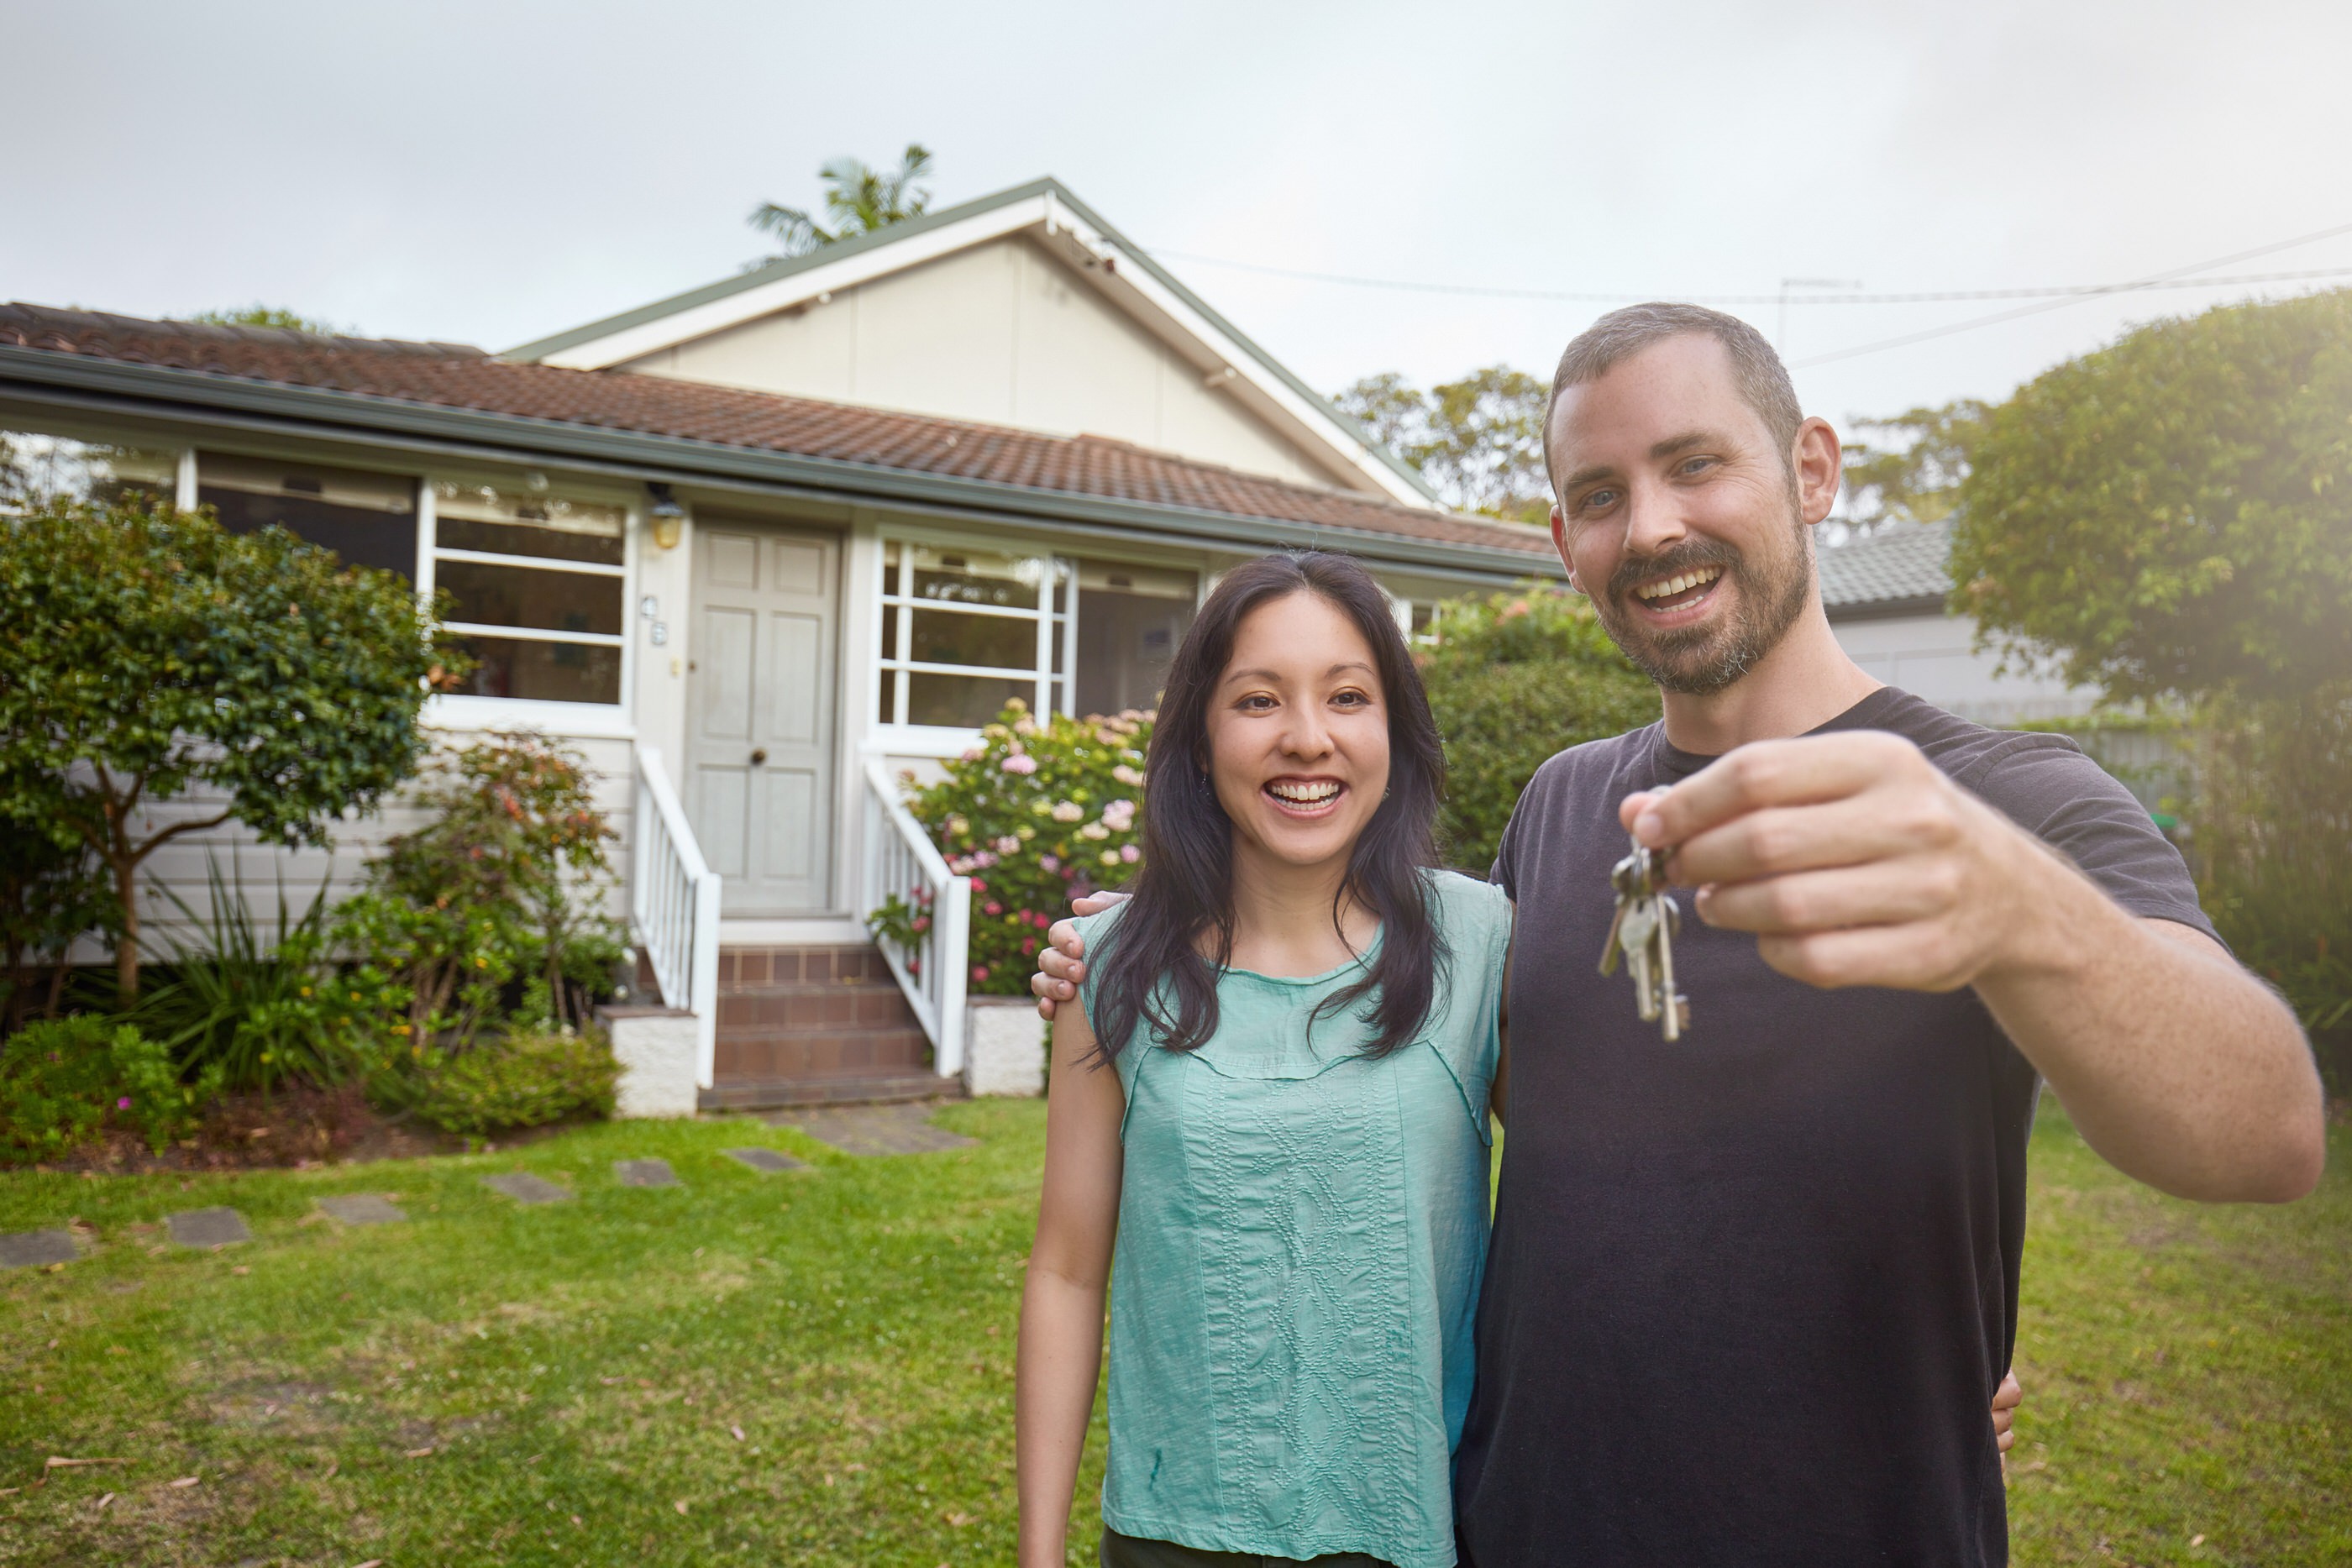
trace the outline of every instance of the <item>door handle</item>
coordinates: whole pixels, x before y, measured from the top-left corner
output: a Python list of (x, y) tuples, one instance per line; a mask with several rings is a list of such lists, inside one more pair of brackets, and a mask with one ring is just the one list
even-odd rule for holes
[(762, 747), (752, 751), (750, 758), (751, 764), (754, 766), (764, 764), (768, 757), (767, 751)]

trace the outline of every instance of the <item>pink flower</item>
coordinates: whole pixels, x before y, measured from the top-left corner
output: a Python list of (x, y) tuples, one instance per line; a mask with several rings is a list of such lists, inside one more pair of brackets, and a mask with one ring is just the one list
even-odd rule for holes
[(987, 889), (987, 883), (982, 877), (972, 876), (970, 880), (970, 886), (974, 893), (984, 893)]
[(1139, 848), (1132, 843), (1120, 848), (1119, 856), (1123, 862), (1130, 864), (1137, 863), (1140, 859)]
[(971, 970), (971, 979), (975, 982), (983, 983), (988, 979), (990, 973), (989, 967), (984, 965), (974, 965)]
[(931, 922), (929, 916), (922, 915), (915, 918), (911, 923), (911, 928), (915, 933), (919, 934), (926, 932), (930, 928)]
[(983, 907), (983, 913), (988, 915), (993, 916), (1003, 913), (1003, 905), (998, 902), (992, 900), (985, 904)]
[(1008, 755), (1000, 765), (1001, 770), (1007, 773), (1021, 775), (1030, 775), (1035, 772), (1038, 765), (1034, 758), (1024, 755)]
[(129, 1110), (131, 1106), (132, 1103), (131, 1098), (126, 1096), (118, 1099), (117, 1105), (118, 1110)]
[(1002, 855), (1008, 855), (1019, 852), (1021, 841), (1015, 835), (1006, 834), (992, 841), (992, 846), (995, 852)]
[(1021, 946), (1021, 951), (1024, 956), (1034, 956), (1037, 949), (1036, 938), (1031, 937), (1023, 939)]
[(1056, 856), (1049, 854), (1040, 855), (1039, 862), (1040, 868), (1049, 873), (1057, 873), (1060, 869), (1060, 863)]
[(975, 747), (967, 749), (961, 754), (960, 760), (969, 762), (979, 760), (984, 754), (983, 748)]

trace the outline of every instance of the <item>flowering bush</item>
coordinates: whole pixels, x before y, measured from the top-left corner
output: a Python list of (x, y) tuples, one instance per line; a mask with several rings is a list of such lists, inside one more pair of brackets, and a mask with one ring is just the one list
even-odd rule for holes
[[(926, 788), (909, 788), (908, 810), (929, 832), (953, 873), (970, 878), (971, 903), (969, 952), (970, 994), (1023, 995), (1046, 932), (1076, 895), (1125, 883), (1138, 867), (1143, 759), (1153, 716), (1130, 710), (1111, 717), (1035, 716), (1016, 698), (982, 732), (982, 744), (947, 765), (945, 779)], [(931, 925), (931, 912), (919, 894), (892, 896), (867, 918), (870, 929), (911, 952)]]

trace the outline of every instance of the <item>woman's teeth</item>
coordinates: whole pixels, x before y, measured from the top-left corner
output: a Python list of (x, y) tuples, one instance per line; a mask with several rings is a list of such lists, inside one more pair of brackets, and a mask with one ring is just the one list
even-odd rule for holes
[(1639, 598), (1654, 603), (1712, 583), (1721, 575), (1722, 567), (1710, 566), (1639, 587), (1634, 591)]
[(1306, 782), (1276, 781), (1265, 786), (1269, 792), (1285, 800), (1299, 804), (1313, 805), (1324, 803), (1335, 798), (1341, 787), (1335, 781)]

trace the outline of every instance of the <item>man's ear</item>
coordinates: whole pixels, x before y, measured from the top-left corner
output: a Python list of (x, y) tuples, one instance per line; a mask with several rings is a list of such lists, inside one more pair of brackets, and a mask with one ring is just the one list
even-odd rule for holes
[(1569, 583), (1572, 590), (1581, 594), (1583, 591), (1566, 542), (1564, 519), (1559, 505), (1555, 503), (1549, 510), (1549, 522), (1550, 534), (1558, 555), (1567, 571)]
[(1811, 416), (1800, 426), (1790, 453), (1791, 469), (1795, 478), (1802, 520), (1808, 525), (1817, 525), (1828, 517), (1835, 505), (1843, 479), (1843, 448), (1834, 429), (1823, 419)]

